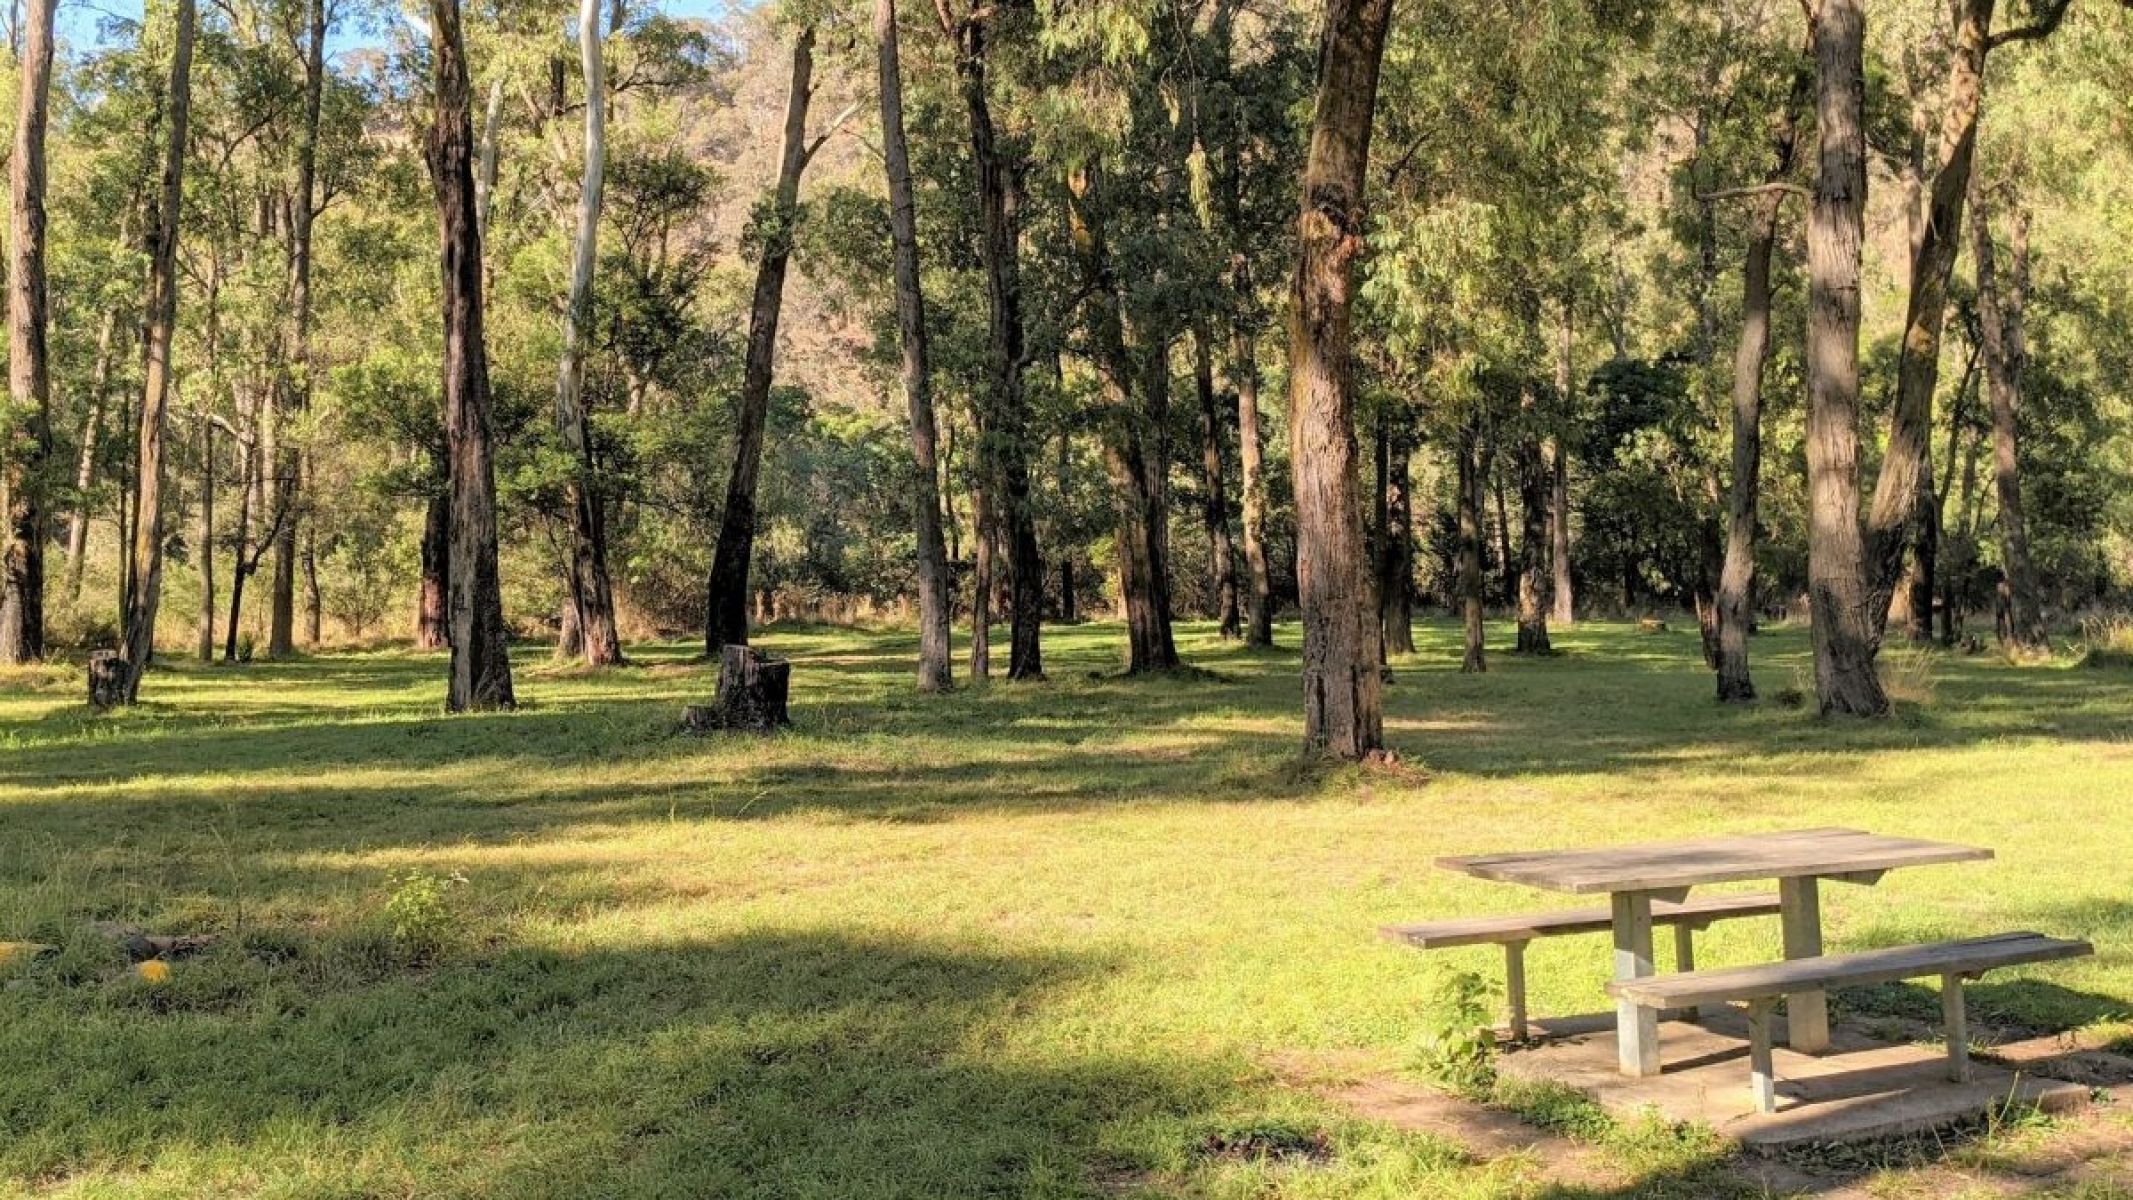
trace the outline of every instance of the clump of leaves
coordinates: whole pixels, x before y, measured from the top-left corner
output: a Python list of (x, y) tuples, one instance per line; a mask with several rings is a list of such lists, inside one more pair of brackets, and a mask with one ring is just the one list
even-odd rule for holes
[(393, 888), (383, 907), (394, 942), (412, 961), (426, 961), (434, 957), (450, 943), (458, 922), (451, 903), (451, 891), (468, 883), (466, 876), (457, 872), (442, 876), (418, 867), (390, 877)]
[(1425, 1077), (1456, 1094), (1478, 1097), (1488, 1094), (1495, 1080), (1495, 1039), (1491, 1017), (1494, 988), (1476, 972), (1440, 969), (1432, 980), (1424, 1010), (1426, 1024), (1414, 1057), (1414, 1068)]

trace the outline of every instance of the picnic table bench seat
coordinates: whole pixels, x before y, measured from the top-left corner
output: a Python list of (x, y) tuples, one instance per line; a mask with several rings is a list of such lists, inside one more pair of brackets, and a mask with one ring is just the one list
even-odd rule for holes
[(1750, 1031), (1751, 1080), (1757, 1111), (1775, 1112), (1775, 1083), (1772, 1063), (1771, 1010), (1783, 995), (1844, 985), (1863, 986), (1934, 975), (1942, 976), (1942, 1005), (1951, 1078), (1959, 1082), (1969, 1079), (1968, 1035), (1962, 981), (1996, 968), (2092, 955), (2092, 944), (2027, 931), (1991, 936), (1787, 960), (1773, 963), (1614, 980), (1606, 990), (1619, 1000), (1655, 1010), (1709, 1003), (1740, 1003), (1746, 1007)]
[[(1503, 945), (1506, 957), (1506, 988), (1512, 1040), (1524, 1041), (1528, 1035), (1523, 953), (1528, 942), (1538, 938), (1607, 931), (1611, 928), (1612, 908), (1600, 907), (1535, 913), (1453, 919), (1382, 927), (1380, 933), (1388, 939), (1418, 949), (1428, 950), (1478, 945)], [(1652, 906), (1652, 923), (1674, 927), (1677, 971), (1692, 971), (1694, 966), (1693, 933), (1721, 920), (1778, 914), (1781, 898), (1772, 892), (1715, 895), (1685, 899), (1677, 903), (1655, 902)]]

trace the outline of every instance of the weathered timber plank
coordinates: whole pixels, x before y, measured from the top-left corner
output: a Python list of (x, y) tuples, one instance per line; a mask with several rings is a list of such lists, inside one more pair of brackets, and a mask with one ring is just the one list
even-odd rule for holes
[(1832, 986), (1860, 986), (1934, 975), (1966, 975), (2002, 967), (2082, 957), (2095, 952), (2087, 941), (2052, 938), (2032, 931), (1713, 970), (1610, 981), (1605, 990), (1615, 998), (1654, 1008), (1740, 1001)]
[[(1543, 937), (1607, 931), (1611, 926), (1611, 908), (1595, 908), (1458, 919), (1383, 927), (1380, 932), (1387, 938), (1420, 949), (1438, 949), (1462, 946), (1528, 941)], [(1731, 918), (1777, 914), (1781, 908), (1776, 894), (1756, 893), (1699, 897), (1677, 904), (1653, 903), (1654, 924), (1690, 927)]]
[(1991, 859), (1990, 849), (1952, 843), (1879, 835), (1853, 829), (1824, 828), (1794, 831), (1737, 835), (1603, 848), (1447, 857), (1436, 860), (1439, 867), (1486, 879), (1581, 894), (1624, 891), (1643, 891), (1756, 879), (1842, 875), (1861, 878), (1893, 868)]

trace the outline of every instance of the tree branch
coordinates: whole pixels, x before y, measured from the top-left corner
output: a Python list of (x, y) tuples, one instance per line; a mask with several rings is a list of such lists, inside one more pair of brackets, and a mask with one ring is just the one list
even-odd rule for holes
[(1705, 193), (1696, 193), (1698, 201), (1713, 201), (1738, 198), (1744, 198), (1776, 193), (1806, 197), (1810, 195), (1807, 189), (1797, 184), (1780, 181), (1753, 186), (1723, 189)]
[(2013, 42), (2039, 40), (2049, 36), (2062, 24), (2071, 6), (2071, 0), (2045, 0), (2044, 6), (2038, 19), (2029, 24), (2012, 28), (1993, 35), (1987, 41), (1986, 48), (1988, 52)]

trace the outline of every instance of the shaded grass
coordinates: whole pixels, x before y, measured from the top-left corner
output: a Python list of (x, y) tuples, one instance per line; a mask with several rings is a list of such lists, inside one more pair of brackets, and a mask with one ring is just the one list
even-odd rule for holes
[[(1560, 656), (1459, 676), (1456, 627), (1429, 624), (1388, 695), (1388, 738), (1422, 773), (1299, 772), (1295, 655), (1244, 651), (1189, 628), (1184, 649), (1207, 674), (1118, 678), (1115, 626), (1047, 631), (1048, 683), (914, 695), (907, 637), (833, 629), (773, 629), (762, 642), (795, 659), (793, 732), (766, 740), (676, 737), (680, 705), (710, 690), (713, 673), (680, 644), (632, 648), (639, 667), (591, 674), (520, 658), (522, 712), (443, 718), (441, 659), (391, 650), (231, 669), (175, 665), (150, 677), (142, 710), (91, 717), (59, 670), (0, 681), (0, 939), (62, 943), (58, 959), (1, 967), (0, 1118), (0, 1187), (63, 1195), (848, 1196), (1473, 1196), (1538, 1194), (1529, 1173), (1467, 1161), (1446, 1143), (1350, 1120), (1278, 1085), (1265, 1062), (1294, 1049), (1401, 1052), (1417, 1038), (1427, 985), (1416, 957), (1376, 943), (1377, 924), (1441, 913), (1512, 911), (1552, 900), (1431, 870), (1434, 855), (1827, 823), (1978, 841), (2000, 851), (1993, 863), (1896, 873), (1876, 889), (1832, 888), (1824, 902), (1835, 948), (2011, 927), (2094, 936), (2097, 958), (1994, 978), (1973, 1002), (2031, 1029), (2111, 1022), (2133, 1009), (2129, 962), (2133, 677), (1974, 659), (1935, 659), (1929, 703), (1885, 724), (1826, 724), (1796, 710), (1717, 707), (1691, 631), (1655, 635), (1606, 624), (1559, 632)], [(126, 979), (80, 930), (99, 918), (221, 938), (160, 988)], [(444, 951), (419, 963), (393, 944), (384, 910), (395, 872), (459, 872)], [(1593, 1009), (1606, 958), (1591, 939), (1536, 944), (1529, 965), (1539, 1012)], [(1694, 1195), (1723, 1167), (1698, 1149), (1624, 1161), (1645, 1195)], [(1772, 955), (1773, 922), (1734, 922), (1706, 935), (1711, 965)], [(1754, 647), (1766, 692), (1799, 671), (1805, 639), (1778, 631)], [(1447, 957), (1494, 976), (1495, 956), (1478, 949)]]

